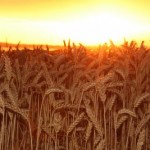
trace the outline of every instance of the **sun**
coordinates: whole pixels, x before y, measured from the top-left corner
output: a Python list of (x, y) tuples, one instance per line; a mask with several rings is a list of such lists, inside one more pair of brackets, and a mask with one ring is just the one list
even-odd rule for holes
[[(0, 35), (5, 39), (7, 38), (9, 42), (17, 43), (21, 40), (22, 43), (26, 43), (33, 44), (31, 43), (40, 44), (44, 44), (51, 43), (55, 45), (63, 44), (63, 40), (72, 39), (70, 40), (76, 43), (82, 43), (86, 45), (97, 45), (101, 43), (109, 42), (111, 40), (117, 44), (121, 44), (125, 37), (128, 41), (134, 37), (137, 37), (143, 33), (147, 30), (149, 31), (145, 26), (130, 16), (126, 14), (126, 15), (114, 11), (102, 10), (104, 11), (88, 13), (84, 15), (66, 19), (66, 20), (61, 19), (57, 20), (40, 20), (36, 21), (32, 20), (18, 20), (20, 19), (14, 20), (2, 20), (0, 26), (2, 30)], [(142, 30), (145, 29), (145, 31)]]
[(97, 44), (101, 42), (104, 43), (104, 42), (108, 42), (110, 39), (117, 43), (122, 41), (125, 38), (131, 38), (138, 32), (140, 32), (140, 27), (137, 23), (137, 22), (130, 19), (130, 17), (124, 17), (121, 15), (115, 13), (109, 12), (102, 12), (102, 13), (91, 15), (88, 16), (84, 18), (78, 19), (68, 24), (67, 25), (62, 34), (63, 37), (67, 37), (68, 36), (75, 41), (81, 41), (84, 43), (94, 45), (92, 44)]

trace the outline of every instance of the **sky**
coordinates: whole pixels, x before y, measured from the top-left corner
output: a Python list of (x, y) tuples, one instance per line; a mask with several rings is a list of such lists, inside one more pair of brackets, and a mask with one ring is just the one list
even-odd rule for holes
[(106, 42), (111, 40), (117, 43), (122, 42), (124, 39), (129, 40), (133, 40), (140, 41), (144, 40), (150, 42), (150, 0), (84, 0), (27, 0), (23, 1), (19, 0), (0, 0), (0, 42), (6, 42), (17, 43), (19, 42), (29, 44), (47, 44), (56, 45), (63, 44), (63, 40), (70, 40), (76, 43), (82, 43), (86, 45), (94, 45)]

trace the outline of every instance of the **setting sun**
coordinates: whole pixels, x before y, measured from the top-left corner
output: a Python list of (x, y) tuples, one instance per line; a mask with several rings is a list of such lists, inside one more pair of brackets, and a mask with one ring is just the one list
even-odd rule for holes
[(124, 38), (131, 40), (133, 39), (140, 40), (149, 40), (148, 38), (150, 35), (150, 22), (148, 19), (149, 16), (148, 11), (149, 11), (148, 6), (150, 2), (146, 0), (142, 1), (137, 1), (136, 4), (127, 0), (128, 1), (108, 0), (104, 1), (92, 0), (85, 1), (85, 0), (75, 2), (66, 0), (62, 2), (63, 1), (56, 1), (58, 2), (45, 0), (43, 2), (34, 0), (23, 2), (18, 1), (20, 0), (15, 0), (15, 4), (10, 1), (12, 0), (7, 0), (6, 2), (2, 2), (0, 9), (0, 41), (4, 42), (19, 43), (17, 42), (32, 44), (32, 43), (39, 44), (50, 44), (55, 45), (62, 44), (62, 41), (70, 39), (75, 42), (80, 42), (89, 45), (93, 45), (106, 42), (110, 40), (110, 39), (117, 43), (122, 42)]

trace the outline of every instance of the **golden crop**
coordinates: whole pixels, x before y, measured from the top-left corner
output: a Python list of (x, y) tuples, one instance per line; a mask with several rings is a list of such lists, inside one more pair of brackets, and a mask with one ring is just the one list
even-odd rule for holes
[(138, 47), (134, 41), (130, 43), (126, 42), (120, 46), (115, 46), (112, 42), (110, 46), (106, 44), (101, 46), (94, 51), (90, 51), (82, 45), (78, 46), (68, 43), (60, 50), (53, 51), (45, 50), (40, 47), (30, 51), (26, 48), (20, 51), (18, 45), (15, 50), (0, 51), (0, 138), (0, 150), (150, 150), (150, 50), (142, 43)]

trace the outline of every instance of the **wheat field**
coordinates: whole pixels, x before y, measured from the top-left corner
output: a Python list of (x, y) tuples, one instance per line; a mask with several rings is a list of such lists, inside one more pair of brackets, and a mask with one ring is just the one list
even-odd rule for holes
[(94, 51), (88, 49), (81, 44), (79, 46), (64, 42), (64, 48), (53, 51), (45, 50), (41, 47), (34, 48), (34, 50), (30, 50), (26, 48), (20, 50), (18, 44), (15, 49), (10, 49), (7, 51), (3, 51), (2, 46), (0, 52), (0, 150), (150, 150), (150, 48), (145, 46), (143, 41), (139, 47), (134, 41), (129, 42), (125, 41), (122, 45), (116, 46), (112, 41), (110, 45), (107, 44), (101, 45)]

